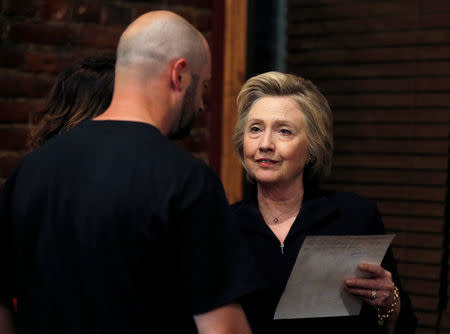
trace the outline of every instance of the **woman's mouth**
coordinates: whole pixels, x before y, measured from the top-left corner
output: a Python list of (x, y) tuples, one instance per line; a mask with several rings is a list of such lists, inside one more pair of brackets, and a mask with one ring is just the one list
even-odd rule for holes
[(260, 167), (271, 167), (278, 163), (278, 161), (270, 159), (257, 159), (256, 162)]

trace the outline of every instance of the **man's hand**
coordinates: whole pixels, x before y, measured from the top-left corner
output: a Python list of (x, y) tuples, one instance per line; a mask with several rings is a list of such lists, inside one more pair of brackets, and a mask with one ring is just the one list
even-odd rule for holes
[(194, 318), (199, 334), (251, 334), (251, 330), (245, 315), (240, 305), (238, 304), (229, 304), (213, 310), (209, 312), (194, 316)]
[(12, 311), (0, 303), (0, 334), (15, 334), (15, 329)]

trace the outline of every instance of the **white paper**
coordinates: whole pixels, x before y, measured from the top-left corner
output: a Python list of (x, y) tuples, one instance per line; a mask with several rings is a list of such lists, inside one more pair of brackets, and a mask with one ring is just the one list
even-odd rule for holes
[(355, 315), (359, 314), (362, 303), (360, 299), (343, 291), (344, 280), (351, 277), (362, 277), (362, 273), (357, 269), (357, 265), (362, 262), (380, 265), (389, 245), (393, 239), (395, 235), (369, 235), (365, 236), (310, 236), (305, 239), (275, 313), (274, 319), (308, 318)]

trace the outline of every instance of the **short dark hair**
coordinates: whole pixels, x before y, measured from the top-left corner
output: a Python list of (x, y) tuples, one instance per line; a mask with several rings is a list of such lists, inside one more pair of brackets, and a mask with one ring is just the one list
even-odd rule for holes
[(104, 112), (110, 105), (113, 93), (115, 66), (115, 58), (108, 56), (94, 56), (77, 61), (59, 75), (51, 90), (45, 106), (40, 110), (32, 115), (32, 126), (29, 143), (32, 148), (37, 148), (46, 141), (58, 134), (68, 130), (85, 120), (90, 119)]

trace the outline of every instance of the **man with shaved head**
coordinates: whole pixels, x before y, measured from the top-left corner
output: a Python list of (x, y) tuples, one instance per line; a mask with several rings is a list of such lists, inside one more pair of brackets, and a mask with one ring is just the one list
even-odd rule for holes
[[(120, 40), (117, 52), (116, 77), (115, 83), (116, 87), (112, 105), (100, 119), (122, 119), (143, 121), (155, 126), (164, 134), (175, 140), (187, 136), (197, 113), (203, 109), (203, 89), (207, 86), (210, 79), (211, 63), (209, 47), (205, 39), (195, 28), (182, 18), (170, 12), (162, 11), (155, 11), (142, 16), (132, 23), (125, 31)], [(125, 100), (128, 105), (123, 109), (123, 104)]]
[(155, 11), (142, 15), (126, 29), (120, 40), (117, 52), (115, 87), (111, 105), (103, 114), (56, 137), (26, 156), (4, 185), (0, 200), (0, 333), (14, 333), (10, 300), (17, 297), (18, 304), (15, 324), (19, 333), (170, 333), (250, 333), (248, 323), (237, 300), (259, 286), (258, 278), (254, 277), (251, 264), (228, 211), (225, 196), (220, 182), (210, 168), (170, 142), (167, 137), (180, 138), (188, 134), (196, 114), (204, 108), (202, 96), (210, 78), (211, 59), (207, 42), (195, 28), (178, 15), (165, 11)]

